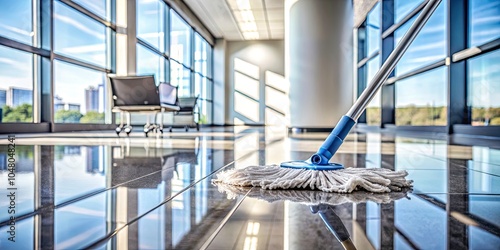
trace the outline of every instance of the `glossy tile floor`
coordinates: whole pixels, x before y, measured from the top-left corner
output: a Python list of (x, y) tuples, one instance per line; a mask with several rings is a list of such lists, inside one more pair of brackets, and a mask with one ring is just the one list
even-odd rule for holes
[[(211, 180), (218, 170), (276, 163), (286, 160), (305, 159), (318, 148), (327, 134), (315, 133), (287, 136), (282, 128), (235, 127), (231, 128), (206, 128), (200, 132), (174, 132), (162, 138), (144, 138), (138, 133), (128, 138), (117, 138), (111, 132), (16, 135), (15, 220), (15, 242), (8, 241), (12, 231), (7, 207), (11, 205), (8, 195), (7, 148), (6, 135), (0, 135), (0, 249), (231, 249), (344, 249), (337, 237), (342, 241), (350, 237), (356, 249), (500, 249), (500, 141), (490, 141), (484, 146), (449, 145), (446, 137), (416, 138), (409, 136), (374, 133), (351, 134), (333, 160), (352, 166), (368, 168), (381, 167), (408, 171), (410, 179), (414, 179), (414, 189), (403, 193), (375, 194), (361, 192), (345, 195), (306, 191), (273, 191), (213, 186)], [(477, 145), (473, 139), (469, 145)]]

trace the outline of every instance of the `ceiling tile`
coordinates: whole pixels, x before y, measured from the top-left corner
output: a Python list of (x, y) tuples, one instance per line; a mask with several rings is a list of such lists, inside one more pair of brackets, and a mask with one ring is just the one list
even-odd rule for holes
[(270, 21), (269, 24), (270, 29), (284, 29), (284, 22), (282, 21)]
[(267, 9), (267, 16), (269, 21), (280, 21), (284, 20), (284, 10), (282, 9)]
[(283, 10), (284, 6), (284, 0), (265, 0), (266, 9), (267, 8), (282, 8)]

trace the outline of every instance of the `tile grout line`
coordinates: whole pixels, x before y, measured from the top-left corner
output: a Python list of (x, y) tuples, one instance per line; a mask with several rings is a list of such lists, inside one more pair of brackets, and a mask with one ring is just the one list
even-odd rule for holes
[(208, 248), (208, 247), (213, 241), (217, 235), (218, 235), (229, 219), (235, 212), (239, 207), (248, 195), (251, 190), (250, 188), (240, 201), (238, 201), (238, 202), (224, 218), (220, 223), (220, 224), (217, 228), (214, 233), (211, 234), (211, 235), (200, 248), (204, 250)]
[(88, 246), (87, 246), (82, 249), (86, 249), (95, 248), (107, 240), (113, 237), (118, 234), (119, 231), (133, 223), (144, 217), (151, 212), (164, 205), (168, 202), (175, 198), (179, 195), (190, 189), (203, 180), (228, 167), (233, 164), (238, 160), (239, 160), (244, 157), (245, 156), (243, 156), (227, 164), (206, 176), (192, 183), (181, 190), (177, 193), (165, 199), (157, 205), (149, 210), (145, 212), (141, 215), (137, 217), (136, 217), (129, 221), (124, 225), (119, 228), (116, 229), (102, 238)]

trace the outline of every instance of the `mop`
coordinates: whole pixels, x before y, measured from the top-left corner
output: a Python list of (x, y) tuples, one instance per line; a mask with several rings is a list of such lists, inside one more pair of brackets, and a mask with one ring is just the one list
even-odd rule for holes
[(216, 183), (223, 183), (236, 186), (253, 186), (265, 189), (312, 189), (327, 192), (350, 193), (356, 190), (364, 190), (377, 193), (384, 192), (399, 191), (403, 188), (412, 187), (412, 181), (404, 179), (408, 175), (406, 171), (396, 171), (380, 168), (346, 168), (341, 164), (328, 162), (337, 151), (350, 131), (375, 95), (382, 86), (400, 59), (413, 41), (439, 4), (442, 0), (429, 0), (421, 13), (383, 64), (370, 83), (347, 113), (340, 120), (315, 154), (305, 161), (294, 161), (284, 162), (279, 165), (251, 166), (241, 169), (232, 169), (217, 174), (217, 178), (212, 181)]

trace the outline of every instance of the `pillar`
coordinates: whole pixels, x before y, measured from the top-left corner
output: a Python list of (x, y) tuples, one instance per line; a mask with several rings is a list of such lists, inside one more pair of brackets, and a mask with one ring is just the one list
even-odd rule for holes
[(353, 35), (353, 11), (352, 0), (285, 0), (285, 75), (290, 84), (290, 109), (291, 127), (298, 128), (332, 128), (341, 116), (345, 114), (353, 103)]

